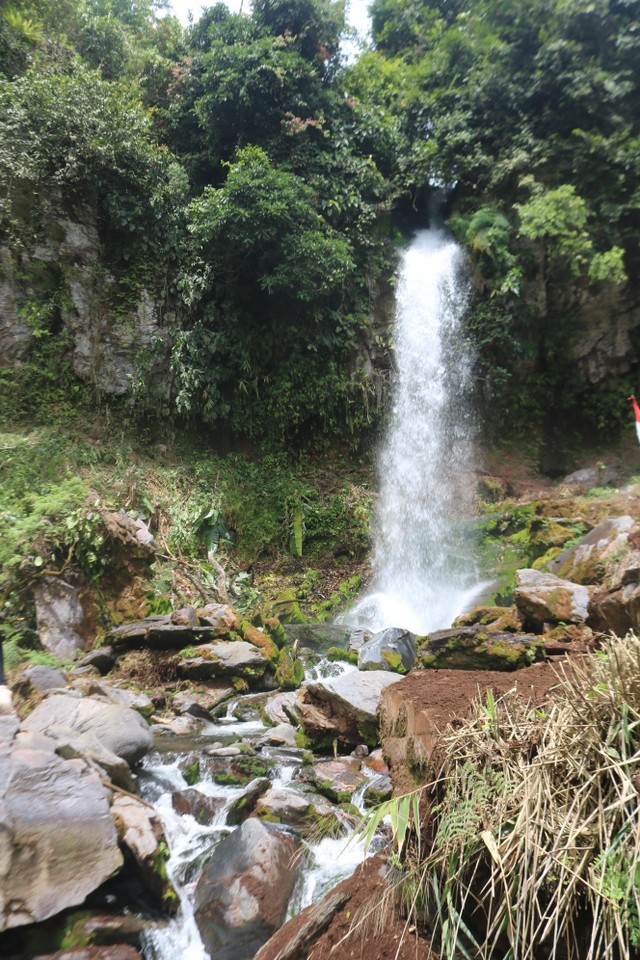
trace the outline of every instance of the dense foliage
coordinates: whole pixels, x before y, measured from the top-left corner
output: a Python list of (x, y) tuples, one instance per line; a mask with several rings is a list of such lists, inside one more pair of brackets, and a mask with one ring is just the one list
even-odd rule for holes
[[(142, 288), (163, 299), (175, 321), (144, 366), (134, 393), (140, 410), (193, 418), (241, 435), (279, 441), (360, 434), (371, 418), (373, 386), (366, 357), (375, 284), (393, 265), (386, 213), (391, 207), (423, 213), (434, 186), (450, 185), (450, 225), (469, 251), (476, 293), (466, 323), (477, 348), (477, 383), (489, 423), (509, 421), (509, 430), (566, 437), (571, 423), (607, 431), (623, 412), (606, 369), (589, 385), (571, 349), (592, 305), (609, 313), (633, 309), (640, 256), (638, 240), (640, 32), (636, 0), (373, 0), (373, 44), (345, 68), (338, 49), (345, 22), (342, 0), (255, 0), (250, 15), (233, 15), (222, 2), (206, 8), (196, 24), (185, 30), (153, 0), (2, 0), (0, 23), (0, 241), (10, 249), (15, 268), (23, 269), (53, 215), (96, 217), (106, 270), (114, 280), (110, 308), (131, 305)], [(24, 306), (46, 335), (64, 312), (62, 278), (46, 264), (37, 303)], [(157, 391), (148, 372), (160, 361), (172, 369), (170, 388)], [(620, 397), (632, 382), (614, 385)]]
[[(474, 268), (476, 299), (467, 321), (479, 351), (478, 377), (491, 412), (511, 410), (511, 425), (528, 430), (550, 419), (559, 434), (577, 421), (608, 427), (625, 410), (623, 400), (611, 411), (611, 382), (587, 386), (570, 352), (583, 305), (603, 295), (615, 298), (611, 288), (636, 275), (640, 259), (637, 226), (640, 175), (638, 146), (640, 43), (637, 2), (626, 0), (536, 0), (525, 4), (507, 0), (375, 0), (372, 13), (375, 48), (365, 53), (351, 71), (351, 91), (363, 105), (377, 133), (370, 136), (374, 155), (399, 187), (418, 197), (427, 182), (454, 184), (452, 227), (468, 248)], [(625, 305), (616, 308), (625, 311), (635, 293), (631, 288)], [(615, 385), (622, 399), (626, 384)]]

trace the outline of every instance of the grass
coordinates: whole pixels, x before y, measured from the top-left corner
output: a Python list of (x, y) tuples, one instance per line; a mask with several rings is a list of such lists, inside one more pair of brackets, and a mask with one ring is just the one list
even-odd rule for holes
[[(417, 793), (385, 805), (397, 842), (396, 862), (401, 868), (396, 891), (411, 922), (425, 923), (433, 932), (441, 957), (451, 960), (631, 960), (638, 955), (640, 927), (640, 639), (631, 634), (624, 640), (611, 640), (602, 650), (572, 664), (547, 712), (536, 710), (513, 693), (497, 701), (476, 702), (469, 720), (446, 731), (437, 747), (437, 775), (427, 792), (431, 808), (429, 819), (418, 828)], [(371, 834), (371, 824), (380, 818), (380, 808), (363, 829)]]

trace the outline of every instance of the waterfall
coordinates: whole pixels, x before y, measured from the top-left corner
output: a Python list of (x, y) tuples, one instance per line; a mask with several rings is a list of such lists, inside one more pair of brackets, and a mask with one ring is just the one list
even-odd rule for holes
[(443, 228), (420, 230), (403, 254), (399, 273), (396, 302), (394, 400), (385, 443), (379, 457), (380, 493), (377, 513), (372, 588), (348, 614), (348, 622), (378, 629), (397, 626), (422, 634), (448, 626), (481, 589), (460, 521), (471, 515), (473, 495), (471, 473), (473, 460), (471, 419), (464, 398), (471, 365), (459, 328), (468, 293), (461, 249)]

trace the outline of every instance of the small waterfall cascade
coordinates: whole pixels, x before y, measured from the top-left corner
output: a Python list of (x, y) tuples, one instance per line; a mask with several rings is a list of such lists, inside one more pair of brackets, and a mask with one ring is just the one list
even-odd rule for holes
[(360, 599), (348, 615), (346, 621), (379, 630), (388, 627), (403, 627), (420, 634), (447, 627), (469, 605), (484, 586), (478, 583), (473, 559), (460, 522), (471, 514), (472, 422), (463, 398), (470, 371), (470, 360), (459, 330), (468, 292), (461, 249), (444, 228), (419, 230), (402, 256), (397, 287), (395, 342), (396, 374), (393, 405), (385, 443), (379, 457), (380, 493), (376, 521), (373, 581), (370, 592)]

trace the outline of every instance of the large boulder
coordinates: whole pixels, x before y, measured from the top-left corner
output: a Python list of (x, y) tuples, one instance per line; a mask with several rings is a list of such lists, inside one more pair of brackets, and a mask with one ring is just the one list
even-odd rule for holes
[(448, 668), (468, 670), (514, 670), (528, 665), (544, 655), (543, 641), (536, 635), (488, 629), (480, 624), (432, 632), (422, 641), (418, 654), (418, 661), (423, 667), (436, 668)]
[(524, 620), (525, 624), (535, 630), (541, 630), (545, 623), (565, 623), (569, 624), (584, 623), (588, 619), (589, 593), (587, 587), (560, 578), (552, 574), (532, 569), (523, 569), (516, 572), (517, 587), (514, 592), (515, 603)]
[(167, 910), (171, 910), (177, 907), (178, 899), (172, 884), (167, 875), (166, 864), (169, 855), (165, 836), (160, 818), (149, 804), (128, 795), (116, 795), (112, 802), (111, 813), (117, 828), (118, 836), (130, 859), (135, 863), (137, 872), (145, 885), (157, 899), (159, 904)]
[(315, 681), (306, 685), (299, 693), (294, 712), (297, 720), (301, 723), (307, 736), (320, 746), (331, 748), (334, 740), (345, 746), (355, 746), (362, 742), (373, 744), (377, 742), (377, 712), (382, 692), (386, 687), (400, 680), (401, 676), (385, 671), (352, 671), (339, 677)]
[(415, 662), (416, 653), (415, 636), (409, 631), (399, 628), (389, 628), (375, 634), (371, 639), (363, 643), (358, 652), (358, 669), (363, 670), (387, 670), (399, 673), (406, 673), (412, 668)]
[(291, 644), (297, 643), (300, 648), (304, 648), (314, 653), (321, 654), (326, 652), (332, 647), (339, 647), (344, 649), (348, 647), (353, 627), (332, 623), (286, 623), (286, 633)]
[(85, 641), (83, 630), (85, 617), (79, 588), (65, 581), (60, 577), (50, 577), (42, 578), (34, 590), (36, 618), (39, 639), (44, 648), (62, 660), (72, 658), (78, 649), (83, 648)]
[(624, 549), (628, 547), (630, 534), (636, 529), (636, 521), (629, 515), (604, 520), (588, 533), (575, 545), (561, 553), (548, 564), (548, 570), (558, 576), (582, 584), (592, 584), (601, 581), (610, 564), (614, 563)]
[(250, 960), (285, 919), (288, 901), (296, 881), (299, 867), (293, 858), (300, 845), (297, 839), (252, 817), (221, 841), (204, 867), (196, 888), (194, 903), (195, 917), (206, 951), (217, 960)]
[(54, 693), (36, 707), (24, 722), (25, 729), (43, 732), (53, 726), (69, 727), (81, 733), (90, 733), (95, 735), (105, 748), (131, 764), (139, 760), (153, 748), (153, 738), (148, 725), (138, 712), (127, 707), (91, 697), (79, 698), (64, 694)]
[(109, 806), (109, 794), (97, 773), (81, 760), (65, 760), (53, 751), (53, 741), (38, 734), (18, 733), (18, 721), (10, 715), (0, 719), (0, 930), (42, 921), (69, 907), (83, 903), (87, 896), (121, 868), (123, 860)]
[(360, 771), (360, 761), (352, 758), (341, 758), (322, 761), (305, 768), (301, 775), (306, 781), (312, 784), (319, 793), (336, 803), (350, 802), (355, 790), (365, 782), (366, 778)]

